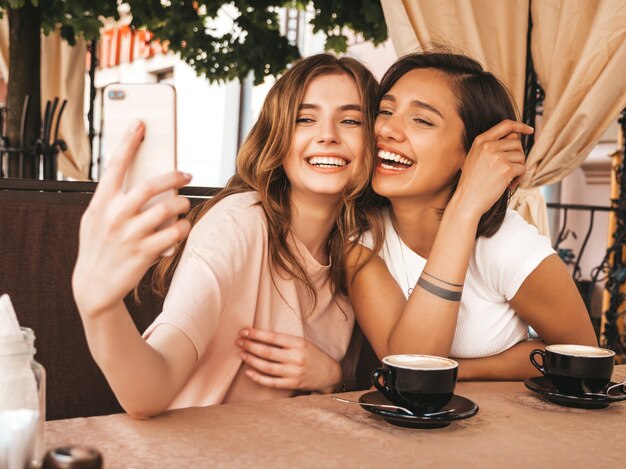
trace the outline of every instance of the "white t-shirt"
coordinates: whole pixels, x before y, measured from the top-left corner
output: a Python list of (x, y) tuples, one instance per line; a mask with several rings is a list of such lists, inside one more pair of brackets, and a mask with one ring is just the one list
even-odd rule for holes
[[(495, 355), (528, 338), (528, 326), (515, 312), (508, 302), (514, 296), (525, 279), (546, 257), (554, 253), (548, 238), (539, 234), (534, 226), (530, 225), (516, 211), (508, 210), (502, 225), (495, 235), (489, 238), (481, 237), (477, 239), (464, 284), (455, 335), (449, 356), (460, 358), (475, 358)], [(427, 261), (408, 248), (401, 240), (393, 226), (390, 217), (385, 214), (385, 242), (379, 255), (407, 298), (409, 289), (414, 287)], [(373, 245), (371, 233), (367, 232), (360, 243), (371, 249)]]

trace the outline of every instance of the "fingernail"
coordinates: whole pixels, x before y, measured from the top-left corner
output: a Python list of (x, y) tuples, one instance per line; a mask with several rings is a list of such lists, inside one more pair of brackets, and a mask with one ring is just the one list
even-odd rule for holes
[(191, 181), (192, 177), (193, 177), (192, 174), (188, 173), (183, 173), (184, 178), (188, 181)]
[(244, 343), (244, 341), (242, 340), (238, 340), (235, 342), (237, 346), (242, 347), (243, 347)]
[(244, 337), (250, 336), (249, 335), (249, 331), (248, 329), (244, 329), (240, 331), (240, 335)]
[(243, 361), (245, 362), (246, 358), (246, 354), (242, 352), (238, 354), (240, 355), (239, 356), (242, 360)]
[(140, 129), (142, 125), (142, 121), (137, 119), (138, 120), (134, 120), (131, 125), (131, 132), (134, 133), (138, 132)]

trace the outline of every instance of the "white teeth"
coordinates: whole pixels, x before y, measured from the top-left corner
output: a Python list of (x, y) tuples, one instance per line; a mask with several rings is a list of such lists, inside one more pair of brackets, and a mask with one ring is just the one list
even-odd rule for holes
[(380, 166), (385, 169), (393, 170), (398, 171), (402, 171), (406, 170), (406, 168), (398, 167), (393, 166), (385, 163), (381, 163)]
[(348, 161), (342, 158), (338, 157), (315, 156), (307, 159), (307, 162), (311, 165), (321, 167), (342, 167), (348, 164)]
[[(391, 152), (381, 149), (378, 153), (378, 157), (382, 159), (397, 162), (403, 164), (407, 166), (412, 166), (413, 162), (407, 158)], [(382, 166), (387, 167), (387, 164)]]

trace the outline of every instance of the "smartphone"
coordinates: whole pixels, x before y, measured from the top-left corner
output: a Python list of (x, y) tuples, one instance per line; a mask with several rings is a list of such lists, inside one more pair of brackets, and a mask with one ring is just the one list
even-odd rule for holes
[[(144, 122), (145, 127), (144, 138), (127, 172), (123, 190), (127, 192), (141, 182), (159, 175), (176, 170), (176, 96), (174, 86), (162, 83), (152, 83), (148, 84), (109, 84), (104, 89), (103, 114), (101, 140), (105, 168), (133, 122), (138, 119)], [(177, 197), (177, 190), (171, 190), (153, 197), (144, 205), (143, 210), (163, 200)], [(176, 222), (175, 217), (158, 228), (162, 228)], [(175, 249), (171, 248), (164, 252), (163, 256), (171, 255)]]
[[(126, 193), (139, 183), (164, 173), (176, 170), (176, 96), (174, 86), (162, 83), (150, 83), (148, 84), (109, 84), (104, 89), (102, 136), (102, 142), (105, 168), (113, 153), (120, 144), (133, 121), (138, 119), (145, 123), (145, 136), (127, 172), (124, 188)], [(146, 207), (166, 198), (177, 196), (176, 191), (172, 190), (150, 200)]]

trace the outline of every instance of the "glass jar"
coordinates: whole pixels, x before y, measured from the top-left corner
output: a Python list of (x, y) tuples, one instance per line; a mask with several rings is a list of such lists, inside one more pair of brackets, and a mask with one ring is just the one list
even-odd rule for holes
[(20, 335), (0, 336), (0, 412), (20, 409), (33, 411), (36, 415), (36, 420), (31, 420), (34, 424), (32, 446), (26, 442), (19, 442), (18, 446), (24, 446), (24, 450), (31, 455), (31, 464), (38, 468), (41, 463), (44, 447), (45, 398), (46, 376), (44, 367), (33, 358), (36, 352), (34, 345), (35, 337), (33, 330), (22, 326)]
[(29, 354), (31, 355), (30, 366), (35, 378), (37, 384), (38, 402), (39, 417), (37, 427), (37, 432), (35, 444), (33, 463), (37, 468), (40, 464), (43, 457), (44, 449), (44, 427), (46, 415), (46, 372), (44, 366), (37, 361), (34, 357), (36, 353), (35, 342), (35, 335), (33, 329), (26, 327), (20, 327), (27, 345)]

